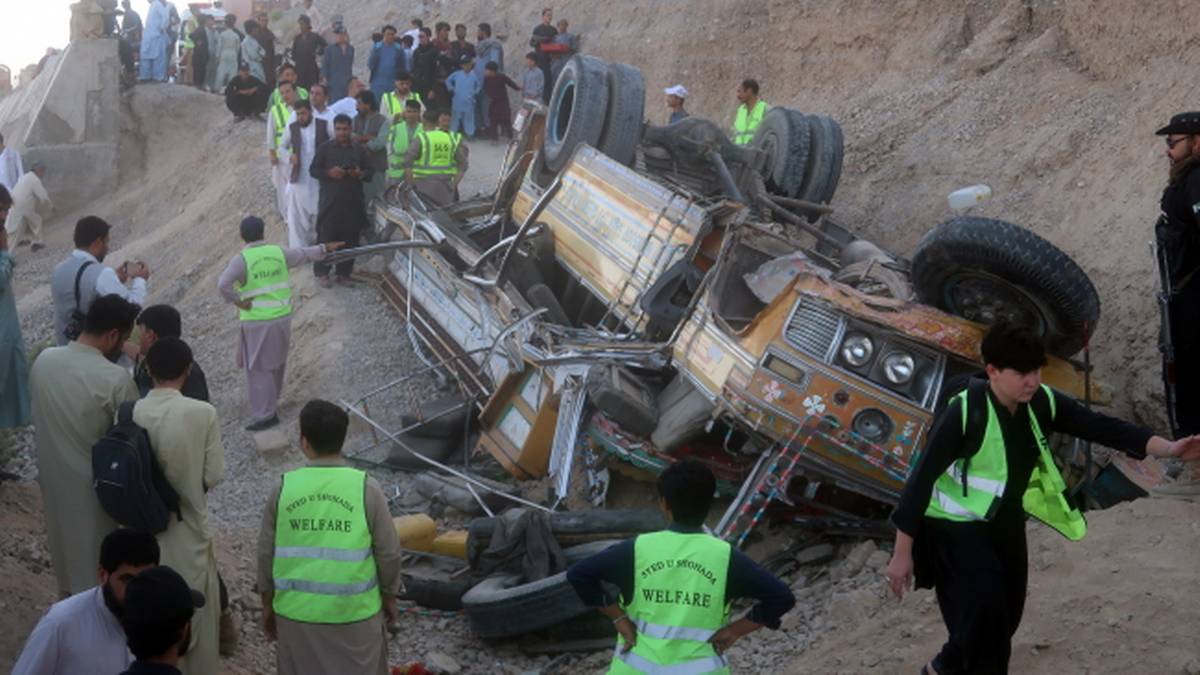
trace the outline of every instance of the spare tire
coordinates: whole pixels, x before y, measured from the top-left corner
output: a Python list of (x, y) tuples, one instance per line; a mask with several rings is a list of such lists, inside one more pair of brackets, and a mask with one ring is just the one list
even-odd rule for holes
[(840, 176), (844, 152), (842, 135), (840, 127), (832, 118), (820, 115), (809, 115), (808, 120), (811, 130), (811, 150), (808, 165), (803, 183), (795, 196), (800, 199), (816, 203), (828, 203), (832, 198), (837, 186)]
[(608, 106), (608, 68), (603, 60), (588, 55), (576, 55), (566, 62), (556, 83), (551, 97), (543, 144), (543, 153), (547, 168), (556, 174), (565, 167), (576, 147), (581, 143), (596, 146), (604, 129), (605, 119)]
[(801, 112), (781, 107), (770, 108), (764, 116), (754, 136), (750, 146), (766, 155), (762, 173), (767, 189), (773, 193), (791, 197), (798, 195), (804, 180), (809, 161), (811, 136), (812, 132), (809, 120)]
[(1043, 336), (1048, 351), (1066, 358), (1078, 352), (1095, 328), (1100, 315), (1100, 299), (1088, 276), (1067, 254), (1027, 229), (1001, 220), (964, 216), (952, 218), (933, 229), (922, 238), (913, 257), (911, 278), (916, 295), (923, 302), (975, 322), (989, 324), (1002, 320), (1027, 324)]
[(421, 436), (407, 431), (396, 436), (406, 447), (402, 447), (399, 443), (393, 443), (384, 464), (393, 469), (413, 471), (427, 470), (433, 467), (429, 464), (413, 456), (408, 450), (438, 462), (445, 462), (456, 447), (461, 448), (463, 441), (461, 434), (455, 436), (438, 438)]
[(615, 161), (631, 167), (635, 160), (636, 149), (640, 141), (644, 118), (645, 92), (644, 80), (640, 69), (624, 63), (609, 63), (607, 72), (608, 102), (604, 125), (596, 147)]
[[(584, 605), (563, 571), (540, 580), (522, 584), (519, 576), (511, 575), (489, 577), (473, 587), (462, 596), (461, 603), (472, 630), (478, 637), (486, 639), (509, 637), (538, 630), (564, 622), (593, 610)], [(568, 563), (573, 564), (587, 556), (602, 551), (616, 542), (606, 541), (564, 550)]]

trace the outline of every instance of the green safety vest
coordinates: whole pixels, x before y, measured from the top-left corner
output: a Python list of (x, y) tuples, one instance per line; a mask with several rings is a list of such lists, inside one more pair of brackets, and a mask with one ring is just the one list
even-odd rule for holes
[(458, 143), (451, 133), (435, 129), (418, 131), (422, 147), (421, 152), (413, 168), (414, 177), (422, 177), (442, 175), (448, 175), (453, 176), (458, 172), (454, 159)]
[[(269, 98), (269, 107), (273, 107), (277, 104), (282, 103), (282, 97), (277, 86)], [(307, 89), (296, 86), (297, 98), (299, 100), (309, 100), (309, 93)]]
[(768, 108), (765, 101), (759, 100), (753, 108), (748, 110), (745, 105), (739, 104), (734, 123), (734, 132), (733, 143), (740, 145), (746, 145), (750, 143)]
[(699, 675), (703, 673), (730, 673), (729, 666), (708, 641), (727, 621), (729, 610), (725, 595), (731, 548), (729, 543), (704, 533), (685, 533), (662, 531), (638, 536), (634, 544), (634, 574), (633, 597), (623, 609), (637, 628), (637, 641), (631, 650), (623, 653), (625, 642), (619, 637), (616, 651), (608, 672), (619, 675), (641, 673), (649, 675)]
[(274, 129), (275, 135), (273, 148), (278, 149), (282, 141), (284, 133), (287, 131), (288, 121), (290, 114), (290, 107), (281, 98), (271, 105), (270, 114), (274, 117), (275, 127)]
[(404, 103), (410, 100), (414, 100), (419, 103), (423, 103), (421, 96), (415, 92), (410, 92), (402, 101), (394, 91), (386, 92), (383, 96), (383, 102), (386, 102), (389, 112), (393, 117), (398, 114), (404, 111)]
[[(936, 481), (925, 516), (959, 522), (990, 521), (998, 508), (1006, 488), (1007, 474), (1007, 461), (1004, 441), (994, 405), (985, 393), (987, 404), (987, 421), (980, 448), (969, 460), (957, 459)], [(1048, 525), (1072, 541), (1080, 540), (1085, 536), (1087, 528), (1083, 515), (1066, 497), (1066, 484), (1055, 464), (1046, 435), (1042, 430), (1031, 403), (1027, 407), (1032, 432), (1039, 449), (1039, 458), (1022, 499), (1023, 508), (1026, 513)], [(964, 390), (950, 400), (959, 400), (965, 434), (968, 426), (968, 391)], [(1042, 393), (1049, 398), (1050, 421), (1055, 417), (1055, 395), (1049, 387), (1042, 385)]]
[(239, 309), (239, 316), (242, 321), (262, 321), (280, 318), (290, 315), (292, 311), (291, 289), (289, 282), (289, 274), (285, 256), (280, 246), (267, 244), (245, 248), (242, 252), (246, 267), (246, 283), (237, 288), (241, 300), (251, 300), (252, 305), (249, 310)]
[[(389, 166), (387, 174), (390, 179), (400, 180), (404, 179), (404, 160), (410, 144), (410, 136), (407, 122), (401, 121), (391, 125), (389, 132), (390, 136), (388, 157), (389, 161)], [(420, 134), (421, 128), (418, 124), (416, 133)]]
[(308, 466), (284, 474), (277, 509), (275, 542), (272, 572), (274, 587), (273, 608), (278, 615), (296, 621), (325, 624), (347, 624), (369, 619), (381, 610), (382, 600), (372, 548), (372, 538), (365, 512), (365, 471), (339, 466)]

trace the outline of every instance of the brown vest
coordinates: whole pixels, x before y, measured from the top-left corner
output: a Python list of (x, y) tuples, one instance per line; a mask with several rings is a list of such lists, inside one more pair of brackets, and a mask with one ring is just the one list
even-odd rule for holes
[[(290, 124), (289, 127), (291, 146), (294, 154), (298, 157), (302, 156), (301, 152), (302, 128), (298, 121)], [(315, 135), (315, 142), (314, 153), (316, 148), (329, 140), (328, 130), (324, 120), (320, 120), (314, 116), (310, 124), (316, 124)], [(296, 165), (292, 166), (291, 171), (290, 182), (294, 183), (298, 182), (302, 168), (299, 162)]]

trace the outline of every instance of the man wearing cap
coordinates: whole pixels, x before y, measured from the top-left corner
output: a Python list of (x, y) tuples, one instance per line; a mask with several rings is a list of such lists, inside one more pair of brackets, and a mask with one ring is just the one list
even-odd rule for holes
[(349, 42), (348, 33), (344, 25), (338, 24), (333, 28), (335, 39), (334, 44), (328, 47), (323, 54), (322, 73), (328, 86), (329, 100), (337, 100), (346, 96), (349, 82), (352, 76), (353, 65), (355, 57), (355, 49)]
[(279, 424), (276, 408), (282, 387), (290, 338), (292, 298), (288, 269), (312, 261), (316, 261), (343, 246), (342, 241), (301, 248), (285, 248), (265, 243), (265, 223), (258, 216), (247, 216), (240, 224), (240, 233), (245, 245), (242, 251), (232, 258), (218, 279), (218, 289), (227, 302), (234, 304), (239, 309), (240, 329), (238, 349), (238, 365), (246, 370), (251, 417), (251, 423), (244, 428), (249, 431), (258, 431)]
[(685, 100), (689, 94), (686, 88), (681, 85), (675, 85), (665, 89), (664, 93), (667, 97), (667, 107), (671, 111), (668, 124), (672, 124), (689, 116), (689, 114), (684, 108)]
[(279, 675), (310, 673), (387, 674), (386, 623), (396, 622), (396, 596), (402, 589), (400, 569), (401, 548), (391, 521), (387, 500), (378, 483), (364, 472), (346, 465), (341, 452), (349, 422), (348, 414), (338, 406), (323, 400), (311, 400), (300, 413), (300, 445), (309, 465), (286, 473), (265, 507), (258, 543), (258, 585), (262, 595), (265, 635), (277, 641), (277, 666)]
[(1194, 278), (1200, 269), (1200, 169), (1200, 112), (1186, 112), (1173, 116), (1168, 125), (1158, 130), (1157, 135), (1165, 137), (1165, 151), (1169, 164), (1168, 184), (1161, 197), (1161, 213), (1155, 227), (1159, 269), (1165, 303), (1164, 330), (1159, 342), (1166, 347), (1168, 337), (1172, 355), (1164, 348), (1164, 381), (1173, 394), (1168, 396), (1169, 415), (1176, 438), (1200, 433), (1200, 281)]
[(13, 205), (9, 212), (5, 227), (10, 240), (14, 242), (14, 248), (32, 240), (32, 250), (37, 251), (44, 247), (42, 232), (43, 219), (39, 211), (47, 211), (52, 208), (51, 200), (42, 182), (46, 172), (44, 164), (39, 161), (35, 161), (28, 172), (21, 176), (14, 187), (11, 194)]
[(127, 584), (140, 573), (159, 564), (160, 554), (155, 535), (122, 528), (109, 533), (101, 544), (97, 574), (98, 585), (55, 603), (40, 620), (26, 640), (24, 647), (12, 671), (13, 675), (68, 675), (78, 673), (117, 673), (127, 668), (133, 660), (126, 646), (126, 639), (120, 624)]
[(204, 595), (190, 588), (181, 576), (169, 566), (157, 566), (142, 572), (132, 579), (126, 587), (124, 609), (121, 620), (130, 650), (136, 658), (132, 665), (119, 675), (181, 675), (180, 664), (192, 641), (191, 621), (196, 610), (204, 607), (206, 603)]

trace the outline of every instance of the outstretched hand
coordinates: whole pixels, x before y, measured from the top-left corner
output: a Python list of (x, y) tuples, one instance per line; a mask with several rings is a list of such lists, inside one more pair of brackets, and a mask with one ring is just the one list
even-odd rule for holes
[(1170, 457), (1186, 461), (1193, 461), (1200, 460), (1200, 435), (1192, 435), (1175, 440), (1168, 446), (1166, 454)]

